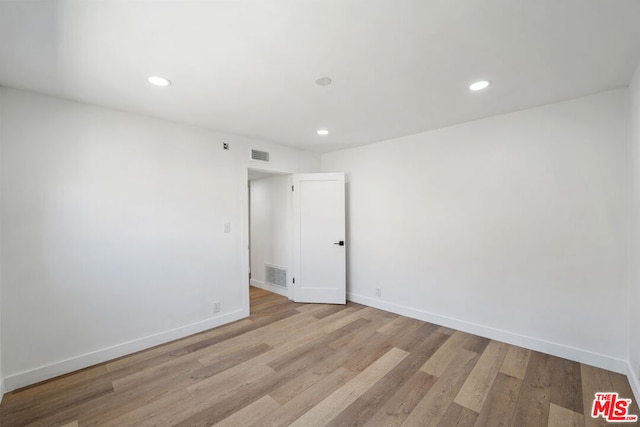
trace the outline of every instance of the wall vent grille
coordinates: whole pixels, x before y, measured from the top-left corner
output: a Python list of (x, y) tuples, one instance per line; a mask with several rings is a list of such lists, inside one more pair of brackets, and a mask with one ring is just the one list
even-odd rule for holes
[(254, 160), (266, 162), (269, 162), (269, 152), (268, 152), (252, 149), (251, 152), (251, 159)]
[(287, 287), (286, 276), (287, 271), (283, 268), (278, 266), (267, 264), (265, 262), (265, 282), (268, 284), (280, 287), (285, 288)]

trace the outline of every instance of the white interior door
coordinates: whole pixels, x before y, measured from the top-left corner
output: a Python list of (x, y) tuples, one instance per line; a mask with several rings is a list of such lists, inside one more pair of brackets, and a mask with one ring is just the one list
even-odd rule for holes
[(345, 234), (345, 178), (343, 173), (320, 173), (318, 174), (297, 174), (293, 176), (293, 218), (294, 222), (293, 237), (294, 273), (293, 300), (299, 302), (346, 304), (346, 257)]

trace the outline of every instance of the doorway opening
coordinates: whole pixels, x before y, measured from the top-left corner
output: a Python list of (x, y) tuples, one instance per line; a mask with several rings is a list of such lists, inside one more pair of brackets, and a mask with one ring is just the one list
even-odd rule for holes
[(292, 173), (274, 170), (258, 170), (248, 167), (242, 191), (243, 237), (243, 282), (242, 291), (245, 304), (243, 309), (247, 316), (251, 314), (249, 291), (251, 285), (286, 297), (296, 302), (344, 304), (346, 300), (345, 193), (345, 173)]
[(248, 247), (249, 285), (287, 297), (291, 297), (289, 292), (291, 281), (292, 264), (291, 241), (291, 175), (286, 173), (248, 169)]

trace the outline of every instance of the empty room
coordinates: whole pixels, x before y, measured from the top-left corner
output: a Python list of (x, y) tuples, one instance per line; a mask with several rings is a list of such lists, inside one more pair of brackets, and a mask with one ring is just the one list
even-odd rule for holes
[(39, 426), (584, 426), (639, 425), (640, 380), (640, 2), (636, 0), (227, 0), (162, 1), (0, 0), (0, 426)]

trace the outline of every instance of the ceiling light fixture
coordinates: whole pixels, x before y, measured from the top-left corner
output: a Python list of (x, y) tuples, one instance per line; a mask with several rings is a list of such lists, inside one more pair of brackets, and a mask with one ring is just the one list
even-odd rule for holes
[(317, 129), (317, 134), (320, 135), (324, 136), (329, 134), (329, 131), (325, 129), (319, 129), (318, 131)]
[(147, 79), (150, 84), (160, 87), (167, 87), (171, 85), (171, 81), (163, 77), (157, 76), (151, 76)]
[(316, 85), (323, 86), (327, 86), (331, 84), (332, 83), (332, 79), (328, 77), (322, 77), (315, 80)]
[(469, 86), (469, 90), (474, 91), (479, 91), (485, 89), (490, 86), (491, 82), (487, 80), (482, 80), (473, 83)]

